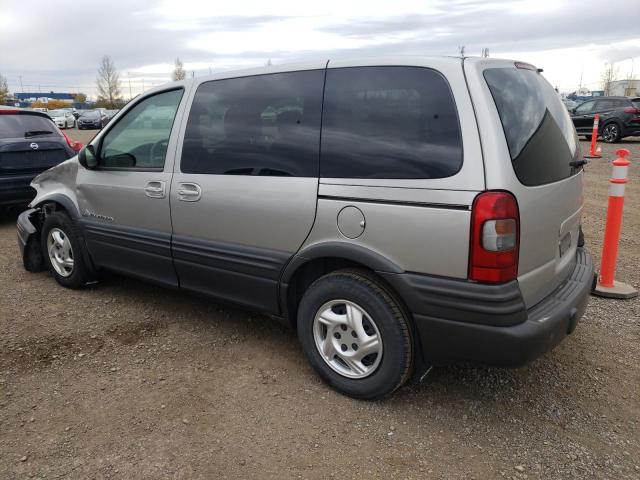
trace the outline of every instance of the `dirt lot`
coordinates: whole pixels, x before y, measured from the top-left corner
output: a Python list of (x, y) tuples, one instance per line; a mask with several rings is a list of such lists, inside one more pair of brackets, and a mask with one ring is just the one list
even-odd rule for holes
[[(524, 369), (509, 370), (461, 366), (434, 369), (422, 383), (405, 387), (387, 400), (373, 403), (351, 400), (328, 389), (307, 365), (294, 335), (268, 318), (117, 276), (81, 292), (61, 289), (47, 273), (31, 274), (23, 270), (16, 247), (14, 214), (0, 216), (0, 478), (433, 478), (546, 478), (640, 478), (640, 300), (616, 301), (593, 298), (578, 330), (555, 350)], [(625, 213), (618, 279), (640, 286), (640, 138), (618, 144), (632, 150), (633, 166)], [(614, 147), (604, 146), (605, 158), (588, 165), (584, 231), (592, 252), (599, 258), (607, 197), (607, 184)], [(70, 132), (78, 141), (94, 132)]]

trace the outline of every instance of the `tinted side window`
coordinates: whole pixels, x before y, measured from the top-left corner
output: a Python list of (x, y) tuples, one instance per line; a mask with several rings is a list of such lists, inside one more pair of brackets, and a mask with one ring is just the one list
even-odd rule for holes
[(180, 89), (154, 95), (141, 101), (127, 112), (105, 136), (102, 142), (99, 158), (100, 167), (111, 168), (147, 168), (162, 169), (164, 166), (167, 148), (175, 116), (184, 90)]
[(598, 100), (597, 103), (596, 111), (600, 111), (609, 110), (616, 108), (619, 106), (616, 100)]
[(321, 177), (343, 178), (427, 179), (448, 177), (459, 171), (462, 164), (462, 142), (456, 107), (448, 84), (442, 75), (430, 69), (417, 67), (358, 67), (327, 70), (323, 119)]
[(290, 176), (318, 176), (318, 165), (322, 93), (324, 78), (324, 70), (315, 70), (219, 80), (203, 83), (197, 90), (187, 123), (181, 162), (181, 171), (185, 173), (243, 175)]
[(588, 101), (584, 103), (583, 103), (576, 108), (575, 113), (578, 114), (585, 114), (589, 113), (593, 111), (595, 105), (595, 101)]
[(522, 184), (532, 186), (555, 182), (568, 177), (577, 172), (570, 164), (580, 153), (575, 129), (567, 111), (553, 87), (537, 72), (533, 70), (513, 68), (492, 68), (484, 71), (484, 76), (492, 95), (498, 111), (511, 157), (514, 171)]

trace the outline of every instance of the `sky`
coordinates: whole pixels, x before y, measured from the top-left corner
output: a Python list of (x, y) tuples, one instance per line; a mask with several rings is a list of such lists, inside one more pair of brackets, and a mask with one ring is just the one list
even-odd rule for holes
[(633, 73), (640, 79), (640, 0), (525, 0), (364, 0), (324, 0), (320, 2), (239, 0), (222, 2), (189, 0), (93, 0), (89, 1), (47, 0), (0, 0), (0, 73), (6, 77), (11, 92), (30, 91), (82, 92), (94, 97), (96, 72), (102, 55), (109, 54), (120, 72), (122, 94), (125, 98), (170, 80), (174, 60), (179, 57), (190, 75), (201, 76), (209, 73), (263, 65), (270, 59), (273, 64), (310, 60), (385, 55), (457, 55), (462, 44), (466, 55), (480, 55), (483, 48), (488, 48), (491, 57), (518, 59), (543, 68), (545, 77), (562, 91), (571, 92), (581, 84), (591, 89), (599, 89), (601, 76), (607, 64), (613, 64), (621, 80)]

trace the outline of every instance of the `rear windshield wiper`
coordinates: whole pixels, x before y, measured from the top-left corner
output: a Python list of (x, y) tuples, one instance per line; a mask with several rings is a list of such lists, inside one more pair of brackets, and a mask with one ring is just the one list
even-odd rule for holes
[(32, 131), (28, 131), (24, 133), (24, 137), (27, 138), (35, 136), (42, 135), (52, 134), (54, 133), (53, 131), (43, 130), (34, 130)]

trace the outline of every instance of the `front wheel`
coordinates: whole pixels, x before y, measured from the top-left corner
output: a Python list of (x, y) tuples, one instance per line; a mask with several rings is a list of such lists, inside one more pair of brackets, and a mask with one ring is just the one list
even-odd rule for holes
[(620, 127), (615, 123), (609, 123), (603, 128), (602, 132), (602, 136), (603, 140), (607, 143), (616, 143), (620, 140), (621, 136)]
[(376, 399), (391, 393), (404, 384), (410, 375), (413, 361), (413, 346), (409, 321), (399, 303), (380, 281), (366, 272), (357, 270), (340, 270), (321, 277), (308, 288), (300, 302), (297, 322), (299, 339), (306, 355), (312, 366), (326, 382), (344, 394), (360, 399)]
[(43, 224), (41, 240), (41, 245), (44, 259), (49, 270), (59, 284), (68, 288), (78, 289), (87, 284), (91, 279), (82, 254), (82, 246), (79, 240), (75, 236), (70, 218), (61, 211), (48, 216)]

